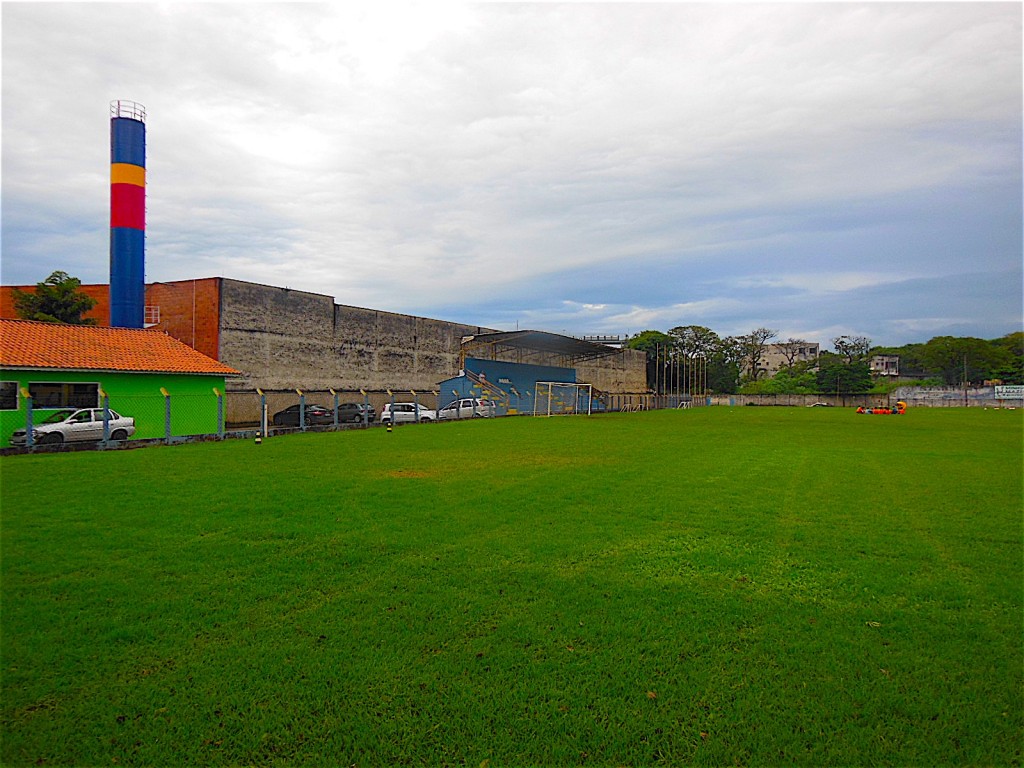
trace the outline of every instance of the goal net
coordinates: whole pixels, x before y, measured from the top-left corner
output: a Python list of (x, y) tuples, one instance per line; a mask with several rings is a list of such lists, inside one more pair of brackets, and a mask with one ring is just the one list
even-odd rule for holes
[(535, 386), (534, 407), (534, 415), (579, 414), (591, 414), (592, 410), (593, 390), (593, 385), (589, 384), (564, 383), (558, 382), (536, 382)]

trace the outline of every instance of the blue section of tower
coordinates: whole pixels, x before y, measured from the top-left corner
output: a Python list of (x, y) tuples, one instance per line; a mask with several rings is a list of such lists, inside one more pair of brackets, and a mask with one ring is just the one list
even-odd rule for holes
[[(110, 321), (113, 327), (140, 328), (144, 327), (145, 285), (145, 231), (143, 223), (142, 228), (112, 227), (110, 238)], [(111, 163), (133, 165), (145, 168), (146, 142), (145, 124), (138, 120), (116, 117), (111, 119)]]
[(145, 167), (146, 141), (145, 125), (142, 121), (126, 118), (111, 118), (111, 163), (126, 163)]
[(144, 230), (120, 227), (111, 229), (110, 310), (112, 327), (142, 328), (144, 324), (145, 291)]

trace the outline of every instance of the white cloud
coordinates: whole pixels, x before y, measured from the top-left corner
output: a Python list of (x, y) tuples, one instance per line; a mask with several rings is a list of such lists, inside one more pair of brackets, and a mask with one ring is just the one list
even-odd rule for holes
[[(433, 4), (5, 4), (3, 21), (4, 281), (34, 281), (69, 261), (85, 280), (105, 281), (108, 143), (105, 105), (112, 98), (133, 98), (148, 106), (148, 272), (162, 281), (218, 274), (333, 294), (339, 301), (397, 310), (481, 306), (520, 297), (519, 314), (552, 323), (652, 325), (706, 312), (704, 325), (746, 323), (750, 294), (765, 290), (844, 293), (927, 274), (953, 274), (980, 260), (996, 269), (1019, 269), (1020, 207), (1005, 192), (1019, 195), (1021, 172), (1021, 8), (1012, 4)], [(523, 285), (560, 282), (584, 311), (567, 317), (557, 301), (537, 304)], [(976, 237), (976, 244), (934, 241), (942, 227)], [(962, 197), (994, 202), (965, 212)], [(591, 296), (574, 292), (591, 284), (604, 286)], [(677, 285), (674, 297), (653, 296)]]

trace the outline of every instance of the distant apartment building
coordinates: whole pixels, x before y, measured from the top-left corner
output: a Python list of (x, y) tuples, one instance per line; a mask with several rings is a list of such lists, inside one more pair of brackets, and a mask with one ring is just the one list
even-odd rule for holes
[(768, 345), (760, 361), (758, 379), (770, 378), (784, 368), (803, 363), (816, 363), (820, 353), (820, 343), (801, 341), (792, 343), (788, 342), (777, 343)]
[(899, 355), (876, 355), (871, 358), (869, 365), (872, 376), (899, 377)]

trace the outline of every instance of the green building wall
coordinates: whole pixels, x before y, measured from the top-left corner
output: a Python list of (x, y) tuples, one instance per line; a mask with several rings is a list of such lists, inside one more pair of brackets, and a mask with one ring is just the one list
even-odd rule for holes
[[(214, 434), (218, 432), (218, 403), (214, 388), (223, 393), (225, 389), (225, 377), (188, 374), (152, 374), (95, 372), (39, 371), (4, 369), (0, 372), (0, 381), (18, 383), (17, 410), (0, 410), (0, 447), (9, 447), (11, 434), (26, 425), (26, 399), (20, 394), (23, 388), (27, 389), (30, 383), (76, 383), (97, 384), (109, 397), (109, 407), (122, 415), (135, 418), (136, 431), (132, 439), (161, 438), (165, 436), (166, 400), (160, 388), (170, 394), (171, 412), (171, 434), (175, 436)], [(49, 409), (33, 404), (34, 422), (44, 418)]]

